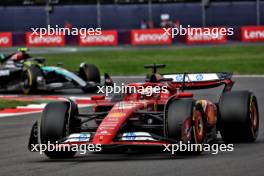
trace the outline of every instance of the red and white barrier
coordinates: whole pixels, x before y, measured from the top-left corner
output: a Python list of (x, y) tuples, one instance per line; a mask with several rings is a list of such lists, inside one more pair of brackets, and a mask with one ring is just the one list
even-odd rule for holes
[(118, 43), (118, 35), (116, 30), (104, 30), (103, 32), (102, 30), (100, 35), (83, 35), (79, 34), (79, 45), (82, 46), (116, 46)]
[(41, 46), (65, 46), (65, 36), (63, 35), (58, 35), (54, 34), (52, 35), (48, 35), (48, 34), (40, 36), (39, 34), (31, 33), (32, 32), (27, 32), (26, 35), (26, 46), (30, 47)]
[(162, 29), (147, 29), (143, 30), (132, 30), (131, 33), (131, 44), (134, 45), (169, 45), (172, 43), (172, 39), (170, 35), (166, 34), (166, 32)]
[(12, 33), (10, 32), (3, 32), (1, 33), (0, 34), (0, 47), (11, 47), (12, 45)]
[(227, 37), (226, 28), (220, 27), (216, 27), (214, 28), (195, 28), (189, 29), (193, 32), (187, 34), (185, 40), (187, 44), (202, 43), (226, 43), (227, 41)]
[(243, 42), (257, 42), (264, 41), (264, 26), (244, 26), (240, 28), (240, 40)]

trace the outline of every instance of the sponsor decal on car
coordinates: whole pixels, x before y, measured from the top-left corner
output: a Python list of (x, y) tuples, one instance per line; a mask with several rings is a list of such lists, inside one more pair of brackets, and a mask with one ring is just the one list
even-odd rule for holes
[(108, 117), (111, 118), (118, 118), (123, 117), (127, 114), (123, 112), (112, 112), (108, 114)]
[(203, 79), (203, 75), (201, 74), (197, 74), (196, 77), (197, 82), (198, 81), (202, 81)]
[(9, 76), (10, 74), (10, 70), (0, 70), (0, 76)]
[(102, 132), (101, 130), (99, 134), (102, 135), (109, 135), (110, 134), (107, 130), (103, 130)]
[[(211, 81), (218, 80), (219, 78), (217, 74), (213, 73), (200, 73), (196, 74), (186, 74), (185, 76), (185, 80), (186, 82), (190, 82), (207, 81)], [(163, 75), (164, 78), (169, 78), (173, 79), (174, 82), (182, 82), (183, 80), (184, 74), (172, 74), (170, 75)]]
[(128, 133), (123, 133), (121, 140), (126, 141), (148, 141), (146, 140), (151, 141), (155, 141), (155, 139), (153, 139), (153, 138), (149, 133), (145, 132), (126, 132)]
[(75, 133), (73, 134), (72, 134), (69, 136), (67, 138), (65, 142), (65, 143), (70, 142), (89, 142), (90, 140), (91, 134), (89, 133)]
[(178, 83), (179, 82), (183, 81), (183, 74), (178, 74), (179, 75), (176, 75), (175, 79)]
[(109, 127), (101, 125), (99, 128), (99, 130), (112, 130), (116, 128), (112, 127)]
[(136, 138), (136, 133), (132, 132), (127, 132), (129, 133), (124, 133), (122, 139), (123, 140), (135, 140)]
[(113, 110), (119, 110), (130, 109), (136, 106), (136, 104), (134, 103), (122, 102), (120, 102), (116, 104), (113, 108)]

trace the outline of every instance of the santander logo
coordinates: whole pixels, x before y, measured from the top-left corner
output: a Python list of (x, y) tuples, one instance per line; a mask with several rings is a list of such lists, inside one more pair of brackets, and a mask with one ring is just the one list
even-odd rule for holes
[(141, 33), (142, 34), (136, 33), (135, 33), (134, 37), (134, 41), (137, 42), (161, 42), (159, 41), (164, 42), (168, 41), (169, 37), (168, 35), (164, 35), (163, 33), (159, 34), (152, 33), (151, 35), (151, 33), (147, 34)]

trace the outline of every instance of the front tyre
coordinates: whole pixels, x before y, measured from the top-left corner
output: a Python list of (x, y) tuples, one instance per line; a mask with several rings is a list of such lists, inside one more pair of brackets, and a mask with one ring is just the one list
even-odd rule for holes
[(259, 124), (259, 116), (257, 100), (256, 96), (252, 93), (248, 91), (234, 91), (230, 92), (224, 93), (220, 99), (219, 105), (220, 119), (219, 125), (220, 131), (222, 137), (225, 142), (254, 142), (258, 136)]
[(35, 66), (31, 66), (31, 67), (25, 69), (22, 75), (22, 90), (24, 94), (32, 94), (37, 92), (38, 85), (37, 81), (38, 77), (43, 77), (42, 74), (41, 69)]
[[(77, 121), (75, 120), (74, 119), (78, 112), (77, 106), (74, 105), (72, 101), (66, 101), (64, 102), (52, 102), (48, 104), (47, 105), (44, 110), (42, 114), (40, 128), (40, 137), (41, 143), (45, 144), (50, 143), (55, 143), (55, 142), (60, 140), (67, 136), (71, 131), (72, 125), (76, 125)], [(47, 151), (47, 150), (43, 152), (47, 155), (46, 156), (52, 159), (65, 158), (73, 158), (76, 153), (76, 151)]]
[(80, 76), (84, 81), (89, 82), (89, 81), (91, 82), (100, 83), (101, 81), (99, 69), (94, 65), (92, 64), (88, 64), (82, 63), (80, 66), (80, 70), (79, 72)]
[(201, 144), (199, 148), (195, 151), (188, 151), (189, 154), (198, 154), (202, 152), (202, 146), (206, 141), (206, 119), (202, 108), (198, 103), (196, 106), (195, 100), (191, 99), (178, 99), (180, 100), (174, 99), (176, 100), (171, 101), (167, 107), (166, 111), (164, 124), (165, 136), (170, 139), (187, 144), (187, 143), (194, 144)]

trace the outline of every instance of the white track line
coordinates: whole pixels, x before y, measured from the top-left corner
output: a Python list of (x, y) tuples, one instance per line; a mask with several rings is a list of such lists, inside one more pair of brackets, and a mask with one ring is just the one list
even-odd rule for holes
[[(33, 114), (37, 114), (42, 112), (46, 105), (47, 104), (29, 104), (31, 105), (23, 106), (18, 106), (17, 108), (42, 108), (42, 110), (31, 112), (14, 113), (0, 113), (0, 119), (2, 118), (11, 117), (9, 116), (15, 117), (23, 115)], [(86, 108), (92, 106), (91, 104), (87, 105), (89, 104), (79, 104), (78, 107), (81, 108)]]
[(0, 114), (0, 119), (3, 118), (11, 117), (15, 117), (24, 115), (33, 114), (37, 114), (42, 112), (40, 111), (38, 112), (34, 111), (36, 112), (31, 112), (17, 113), (13, 114), (15, 113), (8, 113)]
[[(144, 80), (145, 76), (112, 76), (112, 78), (117, 79), (134, 79), (132, 78), (137, 79), (141, 79), (143, 78)], [(264, 75), (233, 75), (234, 78), (264, 78)]]

